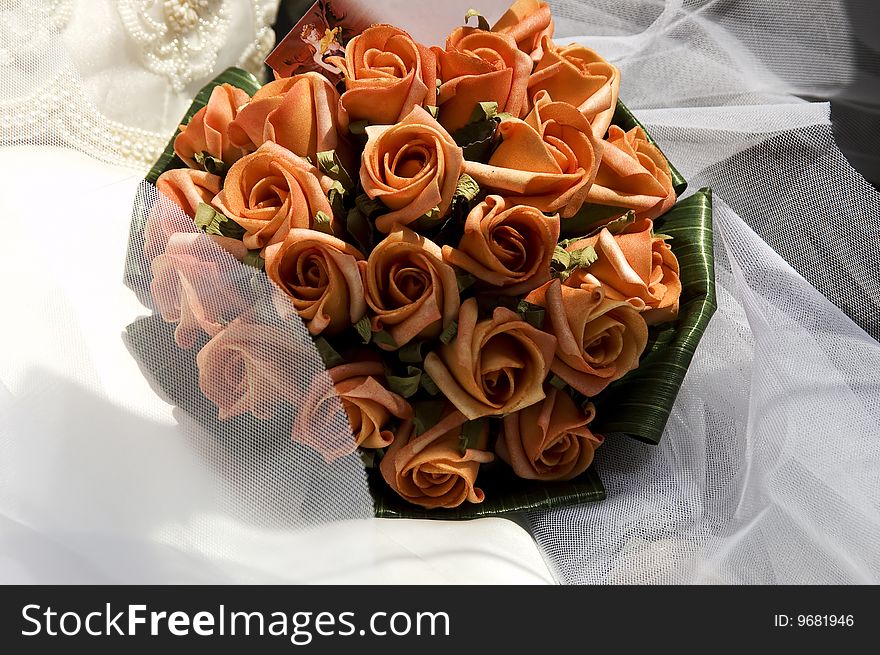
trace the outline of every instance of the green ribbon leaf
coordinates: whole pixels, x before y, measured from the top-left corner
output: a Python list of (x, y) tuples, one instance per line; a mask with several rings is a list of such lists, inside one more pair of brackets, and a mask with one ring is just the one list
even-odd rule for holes
[(543, 329), (544, 322), (546, 317), (546, 311), (544, 307), (522, 300), (518, 304), (516, 311), (527, 323), (539, 329)]
[(333, 234), (332, 221), (332, 216), (320, 210), (314, 215), (313, 225), (313, 229), (331, 235)]
[(224, 176), (228, 170), (228, 166), (220, 159), (215, 157), (206, 151), (202, 151), (194, 154), (193, 159), (207, 172), (214, 175)]
[(460, 295), (462, 293), (471, 287), (477, 282), (476, 277), (469, 273), (457, 273), (456, 276), (457, 286)]
[(197, 208), (194, 220), (195, 225), (201, 230), (207, 234), (227, 237), (239, 240), (243, 238), (245, 231), (240, 225), (222, 213), (217, 211), (211, 206), (205, 203), (200, 203)]
[(341, 217), (344, 215), (345, 207), (345, 197), (347, 193), (342, 183), (335, 180), (328, 191), (327, 195), (334, 215)]
[(592, 246), (571, 251), (567, 250), (561, 245), (557, 245), (551, 260), (551, 274), (564, 282), (576, 269), (583, 268), (587, 268), (599, 258), (595, 250)]
[(428, 371), (423, 371), (420, 381), (420, 385), (422, 389), (426, 391), (429, 395), (434, 396), (440, 394), (440, 390), (434, 381), (427, 372)]
[(371, 342), (373, 335), (370, 318), (364, 315), (354, 326), (361, 338), (364, 344), (368, 344)]
[(636, 221), (636, 216), (634, 211), (629, 211), (624, 215), (604, 225), (599, 226), (592, 231), (588, 236), (591, 237), (600, 233), (603, 229), (607, 229), (612, 235), (616, 235), (623, 234), (628, 227)]
[(566, 382), (556, 374), (552, 374), (548, 381), (549, 384), (559, 390), (565, 390), (568, 386)]
[(485, 429), (486, 419), (482, 418), (466, 422), (462, 426), (459, 441), (459, 449), (462, 456), (466, 455), (466, 450), (478, 448), (480, 439)]
[(571, 259), (571, 269), (573, 270), (579, 268), (587, 268), (598, 260), (598, 255), (596, 252), (594, 247), (588, 245), (588, 247), (577, 249), (569, 252)]
[(351, 191), (355, 186), (351, 177), (342, 164), (335, 150), (330, 150), (317, 153), (318, 167), (329, 177), (340, 183), (345, 191)]
[(372, 224), (364, 214), (358, 207), (354, 207), (347, 212), (345, 222), (347, 231), (349, 235), (355, 242), (362, 253), (369, 253), (372, 249), (374, 229)]
[(365, 193), (360, 193), (355, 199), (356, 206), (365, 216), (371, 220), (380, 214), (387, 213), (388, 209), (380, 199), (372, 199)]
[(366, 129), (369, 125), (369, 122), (366, 120), (360, 120), (349, 123), (349, 132), (354, 135), (359, 136), (366, 136)]
[(345, 363), (343, 358), (331, 345), (324, 337), (317, 337), (314, 341), (317, 350), (323, 361), (326, 368), (330, 369)]
[(408, 366), (405, 375), (394, 375), (386, 374), (386, 381), (390, 390), (404, 398), (410, 398), (419, 390), (422, 374), (422, 370), (414, 366)]
[(425, 108), (433, 119), (437, 120), (439, 115), (439, 107), (435, 105), (430, 105), (425, 107)]
[(470, 18), (475, 17), (477, 18), (477, 23), (478, 29), (485, 31), (490, 31), (491, 28), (487, 20), (478, 10), (471, 8), (465, 13), (464, 23), (468, 24)]
[(454, 132), (452, 136), (456, 143), (462, 147), (465, 158), (472, 161), (487, 162), (494, 148), (497, 129), (500, 119), (497, 112), (497, 102), (483, 102), (476, 105), (468, 124)]
[(372, 339), (376, 344), (383, 345), (395, 350), (399, 347), (390, 333), (384, 330), (373, 332)]
[(431, 427), (439, 422), (442, 417), (442, 413), (446, 406), (446, 402), (440, 398), (436, 400), (422, 400), (412, 403), (414, 418), (413, 416), (414, 435), (418, 436), (424, 433)]
[(244, 264), (260, 270), (265, 270), (265, 261), (260, 254), (261, 250), (249, 250), (242, 260)]
[(370, 449), (359, 449), (358, 452), (365, 469), (374, 469), (377, 465), (377, 451)]
[(457, 321), (452, 321), (442, 332), (439, 337), (439, 340), (444, 344), (449, 344), (456, 338), (458, 330), (458, 325)]
[(430, 230), (438, 226), (443, 222), (443, 218), (440, 213), (439, 207), (436, 206), (428, 212), (414, 221), (409, 227), (416, 231)]
[(454, 197), (464, 198), (469, 202), (474, 200), (480, 194), (480, 186), (470, 175), (463, 173), (458, 180), (455, 192)]
[(423, 352), (428, 343), (424, 341), (410, 341), (397, 351), (398, 358), (405, 363), (419, 364), (423, 363), (427, 353)]
[(475, 107), (469, 120), (470, 124), (478, 123), (493, 120), (498, 117), (498, 103), (494, 101), (488, 101), (484, 102), (478, 102)]

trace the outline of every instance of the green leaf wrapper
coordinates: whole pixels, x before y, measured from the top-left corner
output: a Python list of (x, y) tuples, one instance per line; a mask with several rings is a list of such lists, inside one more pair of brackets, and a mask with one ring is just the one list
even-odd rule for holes
[(237, 223), (212, 207), (205, 203), (200, 203), (197, 209), (194, 219), (195, 225), (206, 234), (231, 238), (241, 240), (246, 231)]
[(710, 189), (704, 189), (683, 200), (657, 221), (658, 227), (675, 238), (674, 252), (680, 263), (683, 290), (680, 301), (680, 311), (677, 321), (656, 326), (651, 329), (648, 345), (637, 369), (613, 384), (593, 399), (598, 413), (592, 428), (599, 433), (624, 433), (640, 440), (655, 444), (659, 442), (675, 400), (696, 348), (716, 307), (712, 229), (712, 205)]

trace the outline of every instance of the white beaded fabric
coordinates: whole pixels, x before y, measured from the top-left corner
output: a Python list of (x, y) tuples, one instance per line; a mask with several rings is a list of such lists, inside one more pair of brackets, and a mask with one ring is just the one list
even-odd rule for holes
[[(95, 0), (53, 0), (45, 3), (15, 3), (0, 6), (0, 70), (5, 76), (0, 82), (0, 126), (3, 142), (22, 141), (49, 136), (87, 153), (144, 171), (157, 159), (195, 93), (219, 71), (229, 66), (239, 66), (262, 78), (262, 60), (274, 45), (273, 23), (279, 0)], [(66, 46), (64, 58), (49, 55), (61, 46)]]

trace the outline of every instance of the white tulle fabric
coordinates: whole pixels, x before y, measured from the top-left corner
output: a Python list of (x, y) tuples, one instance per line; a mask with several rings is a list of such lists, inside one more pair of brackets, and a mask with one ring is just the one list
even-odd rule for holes
[[(695, 188), (708, 184), (714, 188), (716, 273), (719, 308), (699, 348), (659, 447), (651, 447), (612, 435), (596, 456), (609, 495), (606, 502), (529, 515), (531, 527), (561, 581), (577, 583), (876, 583), (880, 578), (880, 486), (880, 300), (880, 195), (851, 168), (833, 142), (827, 104), (808, 104), (790, 94), (832, 97), (847, 92), (857, 73), (852, 21), (871, 3), (805, 1), (794, 5), (753, 1), (556, 2), (559, 28), (615, 60), (625, 81), (621, 94)], [(876, 51), (860, 64), (878, 71)], [(867, 153), (878, 143), (874, 134), (862, 144)]]
[[(880, 581), (880, 427), (880, 321), (880, 196), (851, 168), (833, 143), (827, 105), (806, 103), (794, 94), (829, 97), (853, 88), (857, 55), (863, 67), (879, 62), (853, 42), (853, 3), (804, 0), (795, 6), (754, 0), (558, 0), (553, 3), (559, 40), (580, 40), (615, 62), (622, 71), (622, 94), (694, 188), (713, 186), (719, 308), (698, 351), (660, 446), (650, 447), (611, 435), (596, 457), (609, 497), (601, 503), (528, 515), (526, 519), (560, 582), (702, 582), (771, 583)], [(371, 509), (362, 469), (355, 460), (329, 480), (315, 481), (295, 451), (269, 457), (255, 427), (233, 443), (219, 443), (159, 398), (153, 411), (126, 409), (132, 396), (154, 393), (146, 382), (111, 385), (119, 340), (133, 295), (118, 284), (118, 324), (92, 324), (61, 239), (47, 253), (34, 226), (33, 231), (34, 253), (11, 253), (0, 273), (9, 281), (33, 258), (53, 262), (36, 270), (51, 302), (2, 334), (0, 357), (22, 362), (15, 335), (46, 334), (35, 370), (0, 367), (0, 554), (31, 552), (31, 557), (8, 560), (7, 569), (38, 561), (21, 572), (21, 580), (213, 581), (322, 579), (321, 563), (338, 572), (376, 562), (350, 531), (308, 543), (314, 523), (333, 518), (360, 525)], [(98, 78), (106, 53), (85, 57), (87, 38), (58, 47), (57, 25), (29, 3), (12, 1), (0, 9), (0, 144), (57, 146), (137, 167), (160, 141), (133, 158), (114, 125), (167, 135), (193, 89), (189, 86), (159, 111), (142, 100), (151, 96), (150, 85), (133, 85), (124, 97), (90, 79), (88, 61)], [(297, 353), (297, 364), (312, 383), (325, 377), (313, 349)], [(0, 288), (4, 308), (28, 305), (11, 284)], [(124, 253), (120, 253), (98, 269), (118, 279)], [(88, 251), (89, 240), (75, 229), (70, 241)], [(56, 174), (55, 196), (64, 198), (63, 173)], [(217, 255), (206, 242), (202, 254)]]

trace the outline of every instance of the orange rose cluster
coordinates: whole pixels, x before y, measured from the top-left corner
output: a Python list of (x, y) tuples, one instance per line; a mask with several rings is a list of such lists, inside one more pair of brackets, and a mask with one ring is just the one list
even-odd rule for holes
[[(488, 465), (532, 481), (568, 481), (586, 472), (604, 438), (589, 429), (597, 410), (591, 399), (638, 366), (654, 324), (676, 320), (682, 287), (678, 262), (666, 236), (654, 233), (654, 222), (676, 202), (669, 163), (640, 127), (625, 131), (613, 123), (621, 82), (619, 70), (587, 46), (554, 44), (550, 7), (538, 0), (518, 0), (494, 27), (472, 11), (441, 47), (426, 47), (394, 25), (373, 25), (343, 44), (344, 56), (327, 58), (344, 76), (338, 86), (314, 71), (269, 82), (252, 97), (229, 85), (219, 85), (173, 141), (180, 166), (161, 175), (156, 186), (234, 257), (273, 282), (282, 301), (265, 310), (303, 322), (325, 358), (335, 391), (299, 398), (291, 391), (290, 346), (278, 325), (267, 325), (205, 300), (196, 276), (222, 285), (222, 266), (199, 271), (187, 240), (175, 237), (153, 262), (153, 296), (162, 318), (179, 324), (175, 337), (180, 348), (196, 348), (202, 392), (217, 405), (221, 420), (248, 413), (259, 419), (273, 416), (280, 401), (298, 405), (302, 413), (316, 416), (339, 398), (353, 430), (332, 445), (316, 443), (293, 422), (292, 439), (317, 449), (328, 461), (359, 451), (395, 492), (408, 502), (431, 510), (481, 502), (491, 490), (479, 487), (479, 470)], [(602, 206), (602, 219), (582, 233), (571, 233), (577, 217)], [(236, 295), (235, 309), (247, 303)]]

